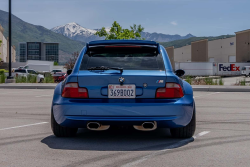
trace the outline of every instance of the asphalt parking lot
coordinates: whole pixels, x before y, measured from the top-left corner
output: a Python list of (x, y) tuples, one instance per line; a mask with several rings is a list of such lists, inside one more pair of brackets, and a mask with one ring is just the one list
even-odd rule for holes
[(168, 129), (160, 129), (150, 132), (142, 132), (134, 130), (126, 129), (119, 130), (115, 129), (101, 132), (95, 132), (84, 129), (79, 130), (77, 136), (73, 138), (56, 138), (52, 133), (50, 127), (50, 109), (53, 90), (16, 90), (0, 89), (0, 167), (11, 166), (25, 167), (30, 166), (65, 166), (69, 167), (82, 166), (164, 166), (223, 166), (249, 166), (250, 160), (250, 99), (249, 101), (250, 93), (224, 92), (194, 92), (196, 102), (197, 116), (197, 129), (194, 137), (190, 139), (177, 139), (171, 138)]

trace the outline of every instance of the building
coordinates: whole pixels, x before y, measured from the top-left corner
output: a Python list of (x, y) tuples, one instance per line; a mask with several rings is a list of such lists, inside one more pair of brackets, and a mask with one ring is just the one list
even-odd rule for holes
[(37, 60), (50, 61), (59, 62), (59, 43), (51, 43), (33, 42), (22, 42), (24, 43), (19, 43), (19, 61), (21, 62), (25, 62), (29, 60)]
[(174, 68), (174, 47), (173, 46), (171, 47), (167, 47), (166, 50), (168, 54), (169, 58), (170, 61), (173, 68)]
[(208, 60), (208, 41), (206, 38), (205, 40), (195, 41), (196, 42), (191, 42), (191, 62), (207, 62)]
[(208, 42), (208, 62), (219, 62), (223, 63), (232, 62), (236, 62), (236, 37), (231, 37), (233, 38), (228, 38), (215, 40), (211, 41)]
[(235, 32), (236, 36), (236, 62), (243, 62), (250, 61), (250, 28), (249, 30), (239, 31), (240, 32)]
[(174, 62), (191, 62), (191, 45), (185, 45), (187, 46), (182, 46), (184, 47), (174, 49)]
[[(4, 30), (2, 26), (0, 24), (0, 39), (2, 42), (0, 48), (0, 57), (1, 61), (5, 62), (9, 62), (9, 57), (8, 53), (9, 55), (8, 49), (9, 51), (9, 47), (8, 44), (9, 46), (8, 38), (6, 39), (3, 34), (4, 32)], [(14, 46), (12, 46), (12, 55), (11, 59), (12, 57), (12, 62), (16, 62), (16, 47)]]
[(239, 31), (240, 32), (235, 32), (236, 36), (235, 37), (219, 39), (211, 41), (209, 41), (206, 39), (193, 42), (191, 42), (191, 45), (187, 45), (179, 48), (174, 48), (173, 52), (171, 49), (174, 47), (170, 47), (166, 48), (167, 52), (171, 55), (171, 59), (175, 59), (173, 63), (171, 60), (172, 67), (173, 66), (174, 68), (175, 63), (174, 62), (204, 62), (225, 63), (239, 63), (250, 62), (250, 28), (249, 30)]

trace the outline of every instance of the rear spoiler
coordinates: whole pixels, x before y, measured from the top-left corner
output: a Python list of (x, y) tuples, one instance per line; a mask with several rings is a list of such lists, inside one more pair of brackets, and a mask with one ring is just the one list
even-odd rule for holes
[(94, 41), (87, 43), (86, 44), (87, 51), (91, 50), (91, 48), (120, 48), (118, 47), (125, 48), (123, 47), (132, 48), (155, 48), (158, 52), (160, 55), (160, 44), (153, 41), (134, 40), (133, 40), (104, 40), (100, 41)]

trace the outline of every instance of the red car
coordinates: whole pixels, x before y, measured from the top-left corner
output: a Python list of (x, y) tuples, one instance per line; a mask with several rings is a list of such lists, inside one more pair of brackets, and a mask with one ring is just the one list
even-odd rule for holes
[(67, 76), (68, 75), (64, 72), (57, 72), (53, 75), (52, 75), (54, 79), (54, 82), (60, 82), (64, 80)]

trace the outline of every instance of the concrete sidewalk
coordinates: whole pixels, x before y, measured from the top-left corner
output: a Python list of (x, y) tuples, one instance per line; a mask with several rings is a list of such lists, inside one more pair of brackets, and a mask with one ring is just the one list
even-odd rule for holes
[[(192, 86), (194, 91), (199, 91), (216, 92), (250, 92), (250, 86), (218, 86), (210, 85), (212, 86), (206, 85), (194, 85)], [(33, 84), (21, 83), (19, 84), (13, 83), (9, 84), (0, 84), (0, 89), (53, 89), (55, 88), (57, 84), (52, 83), (45, 84), (47, 83), (38, 84), (40, 83)]]

